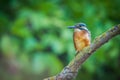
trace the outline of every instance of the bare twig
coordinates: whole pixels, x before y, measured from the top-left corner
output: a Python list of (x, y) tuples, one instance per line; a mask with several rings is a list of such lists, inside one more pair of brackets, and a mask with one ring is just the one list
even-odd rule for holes
[(80, 67), (85, 60), (89, 57), (90, 57), (91, 53), (92, 55), (93, 53), (94, 52), (100, 47), (111, 39), (115, 36), (118, 36), (116, 35), (120, 34), (120, 24), (116, 26), (115, 26), (101, 35), (96, 38), (95, 39), (92, 44), (88, 47), (84, 49), (79, 53), (77, 54), (79, 55), (75, 56), (75, 58), (61, 71), (58, 75), (44, 79), (45, 80), (71, 80), (75, 78), (77, 74)]

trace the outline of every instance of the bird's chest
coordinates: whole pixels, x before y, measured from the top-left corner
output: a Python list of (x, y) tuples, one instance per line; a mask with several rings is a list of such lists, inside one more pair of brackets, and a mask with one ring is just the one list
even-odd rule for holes
[(73, 37), (75, 49), (78, 51), (82, 50), (83, 48), (89, 46), (90, 44), (90, 36), (88, 35), (90, 35), (87, 31), (81, 30), (75, 30), (74, 33)]
[(73, 36), (75, 40), (77, 40), (81, 41), (82, 39), (82, 41), (88, 39), (89, 39), (89, 33), (86, 31), (80, 30), (76, 30), (75, 29), (74, 34)]

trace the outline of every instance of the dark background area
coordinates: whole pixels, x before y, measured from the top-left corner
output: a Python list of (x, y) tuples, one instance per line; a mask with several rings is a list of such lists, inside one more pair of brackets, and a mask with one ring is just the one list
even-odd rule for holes
[[(92, 40), (93, 41), (95, 37), (101, 34), (113, 26), (119, 24), (120, 22), (120, 0), (64, 0), (11, 0), (0, 0), (0, 80), (41, 80), (44, 78), (55, 75), (60, 72), (63, 68), (65, 66), (70, 62), (75, 55), (75, 51), (72, 38), (73, 30), (66, 29), (68, 28), (66, 27), (71, 26), (76, 24), (77, 23), (82, 22), (86, 23), (88, 28), (91, 32)], [(120, 80), (120, 36), (117, 36), (111, 40), (106, 44), (100, 48), (90, 57), (86, 61), (82, 66), (76, 79), (74, 80)]]

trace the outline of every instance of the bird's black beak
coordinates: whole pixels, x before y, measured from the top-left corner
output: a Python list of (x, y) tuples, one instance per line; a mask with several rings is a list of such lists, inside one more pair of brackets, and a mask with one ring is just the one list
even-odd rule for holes
[(75, 26), (68, 26), (69, 29), (73, 29), (77, 27)]

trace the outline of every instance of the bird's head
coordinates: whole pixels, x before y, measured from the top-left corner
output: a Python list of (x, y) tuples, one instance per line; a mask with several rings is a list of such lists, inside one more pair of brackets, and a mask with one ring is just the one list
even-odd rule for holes
[(88, 31), (88, 30), (85, 23), (79, 23), (73, 26), (70, 26), (67, 28), (72, 29), (78, 29)]

